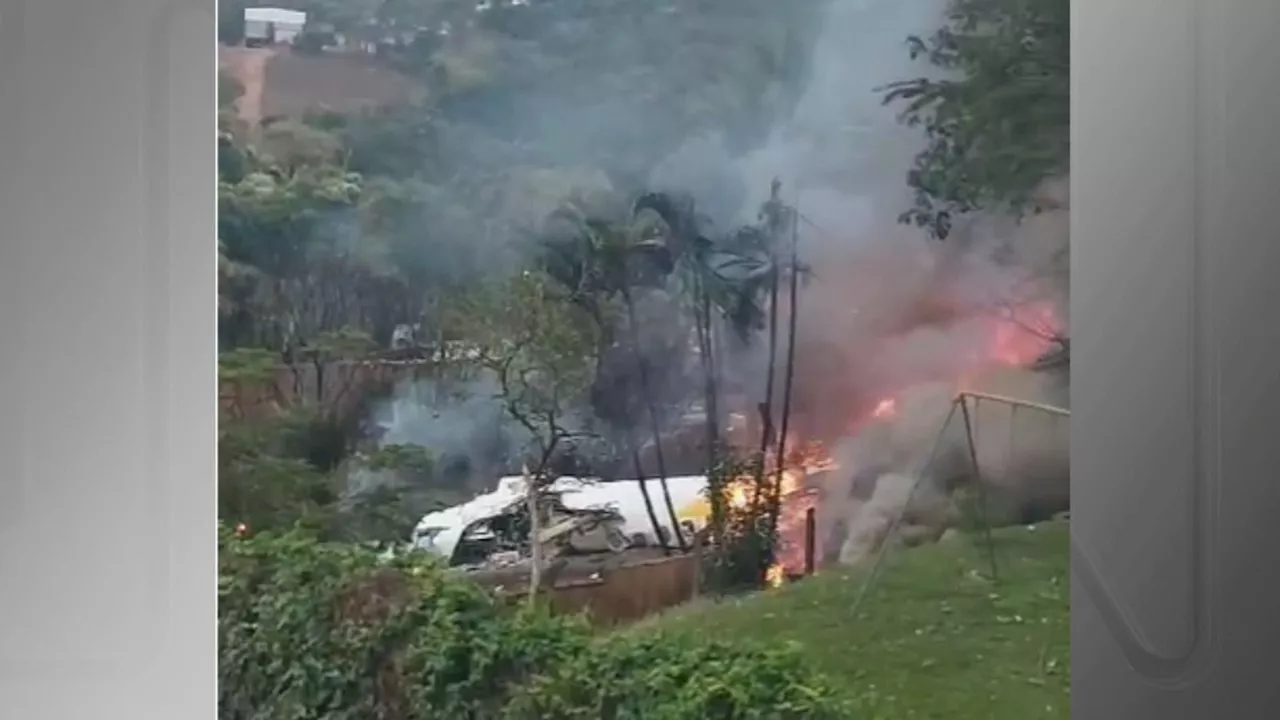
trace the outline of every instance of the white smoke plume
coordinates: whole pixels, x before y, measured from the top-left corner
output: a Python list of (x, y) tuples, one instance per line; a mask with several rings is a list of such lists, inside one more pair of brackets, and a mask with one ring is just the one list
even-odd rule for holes
[[(944, 23), (944, 0), (830, 0), (813, 50), (807, 86), (792, 113), (776, 122), (764, 145), (737, 156), (716, 136), (690, 137), (679, 150), (658, 164), (648, 179), (650, 188), (688, 191), (722, 229), (752, 221), (774, 178), (781, 179), (783, 199), (804, 214), (800, 252), (815, 274), (800, 295), (794, 427), (831, 443), (843, 466), (834, 483), (845, 484), (859, 469), (878, 462), (886, 447), (859, 430), (859, 423), (885, 396), (919, 396), (914, 403), (902, 399), (896, 416), (899, 465), (920, 454), (938, 416), (963, 378), (980, 385), (993, 374), (973, 359), (990, 352), (995, 311), (1039, 267), (1059, 258), (1066, 246), (1065, 212), (1049, 213), (1023, 225), (992, 217), (959, 228), (946, 244), (929, 240), (919, 231), (895, 222), (910, 201), (905, 175), (924, 139), (917, 128), (903, 127), (875, 89), (891, 82), (930, 74), (930, 67), (908, 57), (906, 37), (931, 33)], [(548, 101), (540, 103), (521, 140), (526, 147), (559, 150), (599, 135), (610, 124), (668, 133), (662, 116), (636, 117), (634, 104), (626, 104), (628, 118), (612, 117), (609, 100), (588, 108)], [(475, 428), (487, 424), (497, 411), (489, 395), (478, 393), (472, 405), (406, 411), (415, 401), (400, 395), (393, 401), (387, 436), (425, 445), (466, 446)], [(732, 367), (763, 395), (763, 341)], [(1053, 390), (1039, 380), (1001, 378), (990, 382), (1012, 386), (1031, 399), (1048, 400)], [(1059, 321), (1065, 324), (1065, 275), (1057, 273), (1046, 296)], [(992, 259), (1001, 245), (1016, 248), (1014, 263)], [(821, 514), (823, 526), (843, 513), (834, 503)]]
[[(1036, 337), (1014, 337), (1025, 330), (1000, 319), (999, 310), (1028, 301), (1043, 301), (1062, 332), (1066, 326), (1067, 199), (1054, 187), (1060, 209), (1019, 223), (1001, 216), (970, 219), (945, 243), (928, 240), (922, 231), (896, 223), (896, 216), (909, 205), (905, 174), (924, 139), (920, 131), (897, 123), (894, 107), (883, 107), (877, 86), (931, 74), (930, 68), (910, 59), (904, 40), (910, 35), (928, 35), (945, 22), (942, 0), (833, 0), (815, 49), (810, 83), (793, 116), (776, 126), (767, 145), (745, 157), (728, 157), (714, 137), (697, 139), (662, 166), (656, 184), (682, 185), (711, 204), (702, 207), (722, 224), (750, 221), (775, 177), (783, 182), (783, 201), (796, 205), (803, 216), (801, 255), (815, 274), (799, 298), (793, 427), (832, 444), (842, 470), (829, 476), (827, 498), (819, 512), (820, 534), (840, 522), (855, 540), (885, 526), (883, 506), (901, 507), (906, 501), (898, 482), (882, 489), (895, 497), (877, 497), (865, 512), (848, 497), (848, 482), (863, 469), (882, 467), (901, 473), (917, 473), (934, 444), (951, 399), (961, 387), (1065, 406), (1065, 390), (1056, 379), (993, 364), (995, 326), (1003, 324), (1004, 340), (1025, 347), (1039, 344)], [(984, 481), (1013, 487), (1017, 505), (1064, 505), (1067, 484), (1065, 422), (1047, 421), (1029, 429), (1026, 413), (1011, 421), (1007, 408), (985, 409), (976, 420), (988, 431), (978, 439), (980, 462), (988, 467)], [(955, 422), (945, 435), (932, 481), (969, 469), (966, 439)], [(766, 359), (762, 341), (741, 369), (763, 396)], [(867, 416), (878, 402), (896, 398), (896, 412), (865, 430)], [(746, 187), (746, 201), (733, 209), (724, 188)], [(927, 506), (940, 487), (933, 483), (919, 492)]]

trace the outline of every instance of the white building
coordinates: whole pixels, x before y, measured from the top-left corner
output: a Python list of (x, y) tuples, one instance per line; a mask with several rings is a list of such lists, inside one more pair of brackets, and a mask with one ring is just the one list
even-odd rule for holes
[(260, 44), (289, 44), (300, 34), (306, 24), (307, 16), (306, 12), (270, 7), (252, 7), (244, 10), (245, 29), (244, 33), (246, 42)]

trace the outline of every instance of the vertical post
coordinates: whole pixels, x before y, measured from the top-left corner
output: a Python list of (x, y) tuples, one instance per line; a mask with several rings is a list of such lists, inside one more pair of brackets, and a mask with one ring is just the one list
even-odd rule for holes
[[(999, 580), (999, 575), (991, 523), (989, 515), (986, 490), (981, 473), (978, 461), (974, 436), (975, 424), (970, 412), (967, 401), (969, 396), (965, 394), (960, 394), (957, 399), (960, 405), (967, 438), (968, 449), (972, 467), (975, 488), (978, 494), (979, 508), (987, 550), (989, 564), (993, 580)], [(978, 398), (974, 397), (975, 413), (977, 408)]]
[(695, 600), (700, 596), (703, 568), (704, 546), (703, 542), (705, 533), (701, 528), (694, 533), (692, 538), (691, 569), (692, 576), (690, 598), (691, 600)]
[(812, 575), (815, 569), (816, 559), (816, 508), (810, 507), (806, 510), (805, 527), (804, 568), (806, 576)]

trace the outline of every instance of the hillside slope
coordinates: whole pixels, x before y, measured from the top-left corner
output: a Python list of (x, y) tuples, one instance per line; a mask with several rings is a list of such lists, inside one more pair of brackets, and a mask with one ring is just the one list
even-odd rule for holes
[(632, 632), (686, 633), (768, 643), (794, 643), (847, 691), (860, 719), (1019, 720), (1069, 718), (1069, 556), (1067, 523), (1055, 522), (1037, 526), (1008, 528), (996, 532), (999, 581), (986, 580), (988, 561), (983, 545), (966, 537), (889, 555), (854, 617), (851, 612), (866, 573), (860, 570), (835, 570), (791, 585), (740, 599), (688, 607), (638, 625)]
[(232, 47), (219, 45), (219, 68), (236, 78), (245, 91), (237, 104), (238, 115), (251, 125), (275, 116), (298, 117), (310, 111), (327, 110), (344, 113), (420, 100), (426, 95), (423, 86), (412, 78), (387, 67), (371, 57), (358, 54), (304, 55), (286, 49)]

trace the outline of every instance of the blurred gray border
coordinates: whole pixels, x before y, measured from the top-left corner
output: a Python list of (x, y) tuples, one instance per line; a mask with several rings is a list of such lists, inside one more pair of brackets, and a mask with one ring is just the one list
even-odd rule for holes
[[(214, 3), (195, 0), (0, 0), (0, 399), (0, 619), (0, 717), (209, 717), (215, 704), (214, 419), (215, 415), (214, 220)], [(1079, 718), (1280, 718), (1272, 649), (1279, 646), (1272, 510), (1280, 505), (1272, 470), (1280, 443), (1280, 404), (1273, 401), (1280, 333), (1267, 293), (1280, 260), (1274, 216), (1280, 208), (1280, 166), (1272, 155), (1280, 94), (1279, 4), (1269, 0), (1074, 0), (1073, 212), (1073, 710)]]
[(1280, 329), (1269, 297), (1280, 260), (1274, 216), (1280, 205), (1280, 173), (1272, 141), (1280, 103), (1280, 49), (1272, 35), (1280, 25), (1280, 3), (1237, 0), (1074, 0), (1073, 9), (1072, 308), (1073, 356), (1072, 493), (1072, 664), (1073, 714), (1082, 718), (1280, 718), (1280, 697), (1275, 671), (1277, 570), (1270, 512), (1280, 504), (1272, 474), (1280, 417), (1275, 388)]
[(215, 399), (214, 97), (214, 1), (200, 0), (0, 0), (0, 319), (0, 408), (0, 675), (0, 718), (213, 718), (216, 706)]

